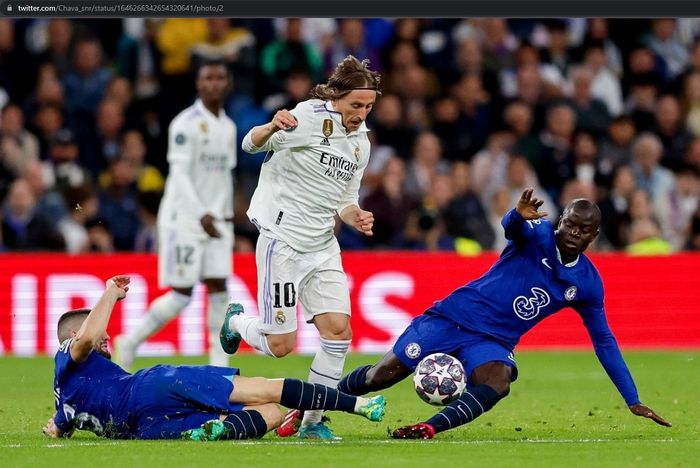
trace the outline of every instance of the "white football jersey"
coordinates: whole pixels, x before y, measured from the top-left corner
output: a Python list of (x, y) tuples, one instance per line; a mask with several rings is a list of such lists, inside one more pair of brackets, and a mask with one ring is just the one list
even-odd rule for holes
[(364, 122), (357, 131), (347, 133), (342, 123), (342, 115), (334, 110), (331, 103), (322, 100), (312, 99), (298, 104), (291, 112), (297, 120), (297, 126), (289, 131), (278, 131), (261, 147), (253, 147), (250, 132), (244, 140), (244, 150), (251, 152), (269, 151), (260, 173), (259, 181), (247, 213), (253, 223), (271, 237), (281, 239), (297, 251), (310, 252), (324, 249), (334, 241), (335, 215), (348, 206), (358, 204), (360, 182), (369, 159), (370, 143), (367, 134), (368, 130)]
[(221, 110), (218, 116), (211, 113), (198, 98), (195, 103), (176, 116), (169, 127), (167, 159), (170, 165), (170, 173), (166, 181), (164, 194), (158, 214), (158, 224), (165, 226), (172, 226), (205, 234), (200, 224), (201, 217), (208, 213), (218, 219), (217, 228), (223, 228), (223, 219), (233, 217), (233, 178), (232, 171), (237, 162), (236, 137), (236, 127), (234, 122)]

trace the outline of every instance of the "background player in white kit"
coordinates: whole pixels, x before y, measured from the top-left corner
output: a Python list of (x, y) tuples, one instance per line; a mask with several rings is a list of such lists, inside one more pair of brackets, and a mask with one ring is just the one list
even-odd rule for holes
[(158, 215), (159, 282), (161, 287), (171, 287), (170, 291), (153, 301), (141, 324), (130, 333), (115, 339), (115, 358), (125, 369), (131, 366), (138, 346), (181, 312), (190, 303), (193, 286), (202, 280), (208, 288), (209, 361), (211, 365), (228, 366), (228, 357), (219, 346), (218, 333), (228, 302), (226, 279), (231, 275), (233, 240), (232, 218), (233, 214), (233, 169), (236, 165), (236, 125), (221, 109), (232, 84), (232, 77), (224, 62), (210, 61), (202, 64), (198, 69), (196, 77), (197, 101), (174, 118), (169, 129), (168, 155), (169, 173)]
[[(311, 365), (309, 381), (335, 387), (341, 375), (351, 338), (349, 288), (341, 261), (339, 245), (334, 235), (335, 215), (367, 236), (372, 234), (373, 214), (358, 207), (358, 193), (362, 176), (371, 153), (365, 121), (379, 93), (380, 76), (368, 69), (368, 63), (349, 56), (339, 64), (327, 83), (315, 87), (311, 92), (312, 99), (299, 103), (293, 111), (283, 110), (276, 113), (271, 122), (254, 128), (243, 139), (243, 150), (253, 153), (268, 151), (248, 213), (249, 218), (260, 230), (256, 251), (259, 317), (240, 315), (242, 308), (235, 303), (230, 307), (222, 331), (222, 346), (229, 352), (235, 352), (242, 337), (251, 346), (271, 356), (282, 357), (294, 350), (297, 330), (296, 308), (298, 299), (303, 307), (305, 321), (314, 323), (320, 334), (320, 346)], [(300, 438), (334, 439), (334, 435), (321, 421), (321, 411), (306, 411), (299, 431)], [(292, 435), (297, 428), (289, 418), (279, 435)]]

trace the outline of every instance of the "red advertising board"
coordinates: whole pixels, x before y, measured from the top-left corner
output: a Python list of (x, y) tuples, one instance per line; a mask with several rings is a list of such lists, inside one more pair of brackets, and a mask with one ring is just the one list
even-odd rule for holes
[[(56, 319), (67, 309), (93, 306), (102, 291), (104, 279), (123, 272), (132, 276), (132, 285), (127, 299), (117, 305), (108, 331), (113, 336), (137, 326), (149, 303), (164, 291), (158, 289), (156, 257), (151, 255), (68, 256), (64, 255), (5, 254), (0, 257), (0, 354), (29, 355), (53, 353), (58, 345), (55, 333)], [(345, 253), (342, 258), (351, 286), (353, 338), (352, 351), (379, 352), (386, 351), (413, 317), (457, 287), (477, 277), (489, 268), (497, 257), (492, 254), (466, 258), (451, 254), (381, 252), (377, 253)], [(620, 254), (597, 254), (592, 258), (601, 273), (606, 287), (606, 307), (610, 324), (622, 348), (700, 348), (700, 303), (695, 299), (700, 286), (700, 254), (684, 254), (665, 257), (630, 257)], [(206, 292), (197, 286), (191, 303), (180, 316), (146, 343), (140, 351), (145, 355), (198, 355), (206, 352)], [(520, 347), (555, 348), (590, 347), (589, 340), (578, 316), (569, 309), (546, 320), (523, 338)], [(254, 255), (236, 255), (234, 262), (234, 274), (229, 283), (229, 295), (232, 301), (243, 303), (248, 313), (257, 315)], [(300, 320), (297, 352), (313, 352), (317, 347), (318, 337), (314, 327)]]

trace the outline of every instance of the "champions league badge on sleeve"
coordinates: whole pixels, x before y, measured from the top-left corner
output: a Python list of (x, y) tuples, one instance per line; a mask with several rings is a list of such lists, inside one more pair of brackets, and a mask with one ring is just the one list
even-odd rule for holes
[(570, 287), (566, 289), (564, 296), (567, 301), (571, 301), (574, 300), (577, 294), (577, 290), (576, 286), (570, 286)]
[(333, 121), (330, 119), (324, 119), (323, 123), (322, 130), (323, 135), (327, 138), (331, 136), (333, 132)]
[(175, 143), (179, 145), (181, 145), (185, 143), (186, 139), (185, 135), (182, 133), (178, 133), (175, 137)]
[(333, 121), (330, 119), (324, 119), (322, 128), (322, 132), (324, 136), (324, 138), (322, 139), (320, 144), (326, 146), (330, 146), (330, 142), (327, 138), (332, 135), (333, 131)]

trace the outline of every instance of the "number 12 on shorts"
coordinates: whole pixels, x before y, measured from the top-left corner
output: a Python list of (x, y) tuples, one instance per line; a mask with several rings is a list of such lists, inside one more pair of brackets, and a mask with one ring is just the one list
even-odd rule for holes
[[(282, 307), (281, 299), (284, 303), (284, 307), (291, 307), (295, 306), (296, 302), (296, 296), (295, 285), (291, 282), (287, 282), (282, 285), (278, 282), (273, 283), (274, 293), (274, 303), (273, 307), (278, 308)], [(284, 296), (282, 299), (282, 295)]]
[(181, 264), (188, 265), (193, 263), (192, 256), (194, 252), (194, 247), (190, 245), (179, 245), (175, 247), (176, 259), (176, 263), (180, 265)]

